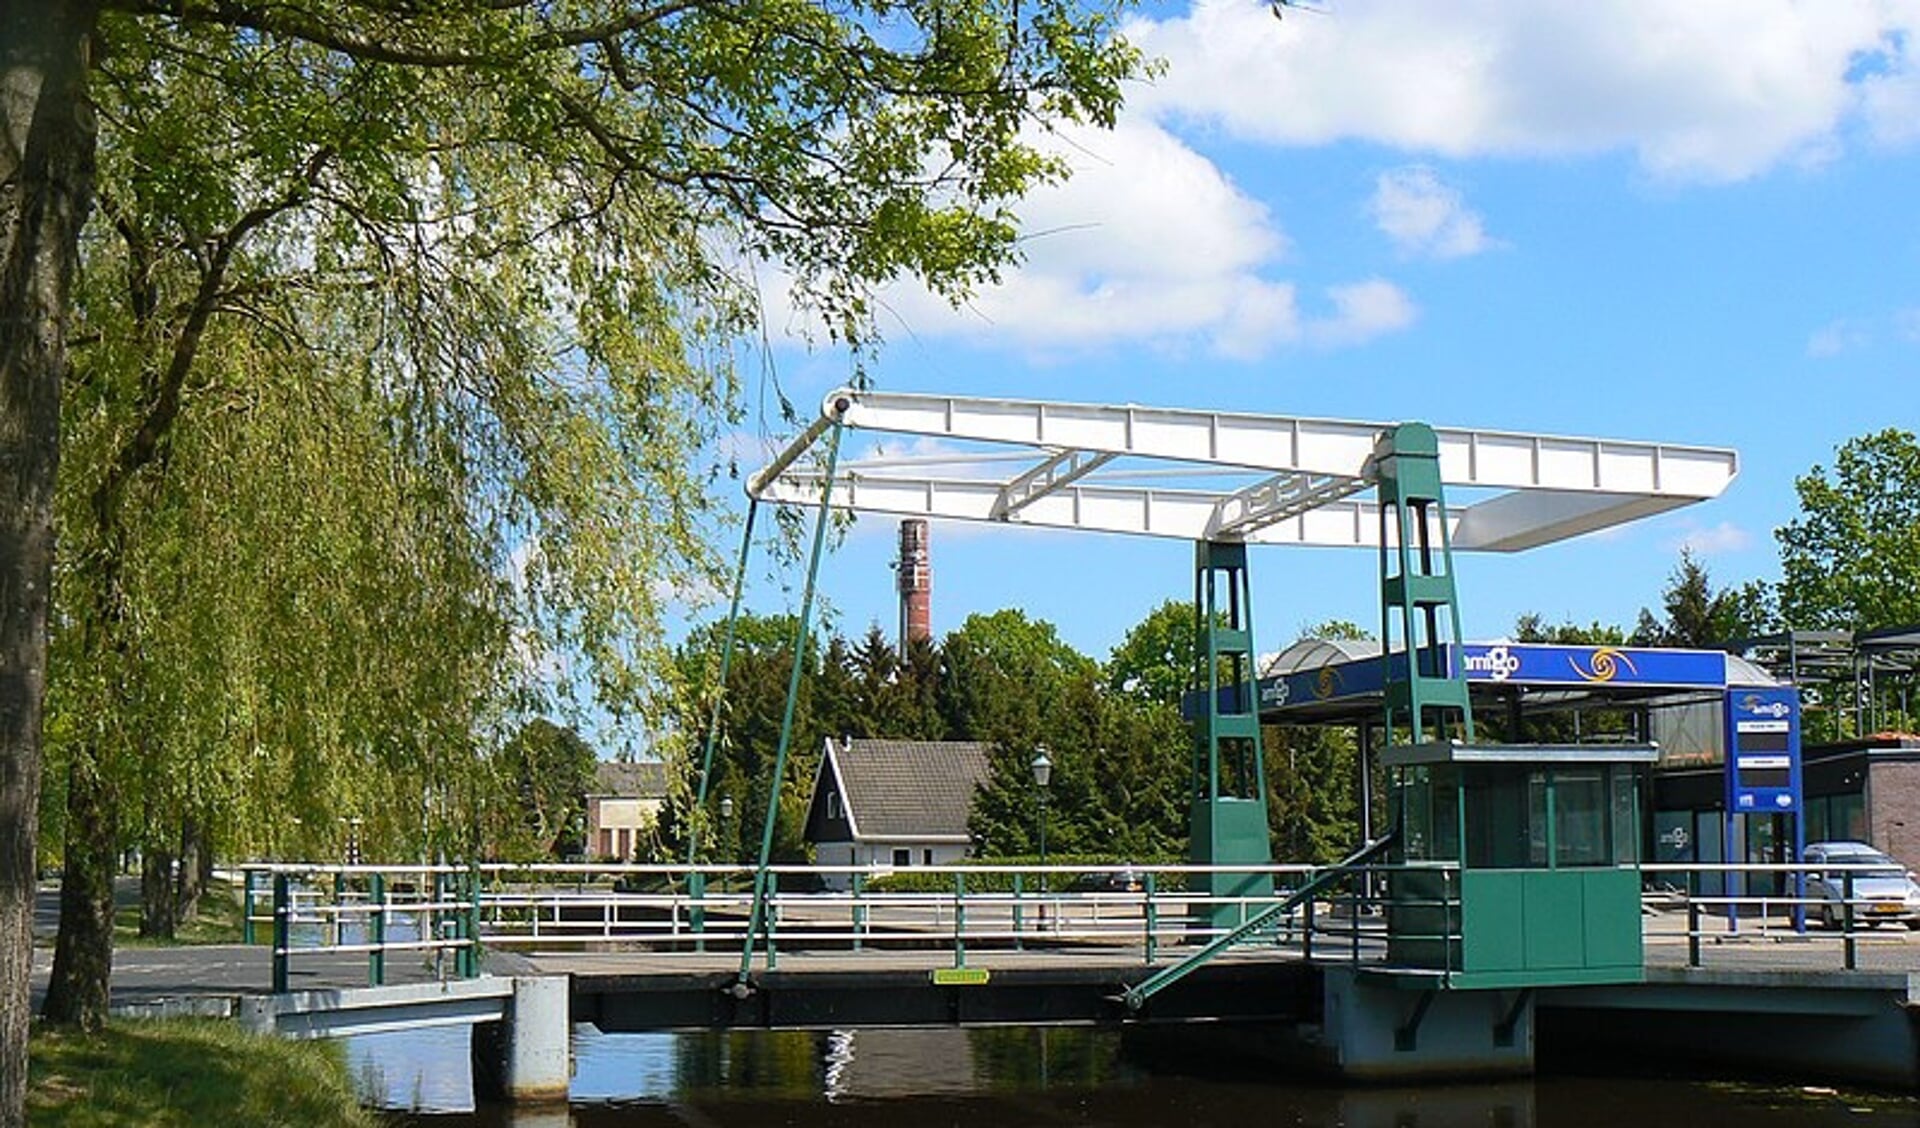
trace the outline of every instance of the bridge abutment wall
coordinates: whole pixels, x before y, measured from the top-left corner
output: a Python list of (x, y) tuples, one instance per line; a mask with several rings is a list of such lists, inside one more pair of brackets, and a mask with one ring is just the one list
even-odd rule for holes
[(1689, 976), (1662, 976), (1633, 987), (1550, 992), (1540, 1005), (1540, 1041), (1552, 1067), (1599, 1065), (1701, 1071), (1728, 1071), (1744, 1076), (1807, 1082), (1816, 1080), (1912, 1090), (1920, 1087), (1920, 1017), (1908, 976), (1771, 973), (1715, 975), (1697, 972)]

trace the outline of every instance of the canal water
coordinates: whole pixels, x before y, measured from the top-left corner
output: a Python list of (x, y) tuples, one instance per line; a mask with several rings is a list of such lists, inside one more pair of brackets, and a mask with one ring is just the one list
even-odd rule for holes
[(1407, 1088), (1340, 1088), (1269, 1078), (1247, 1067), (1148, 1066), (1127, 1055), (1113, 1032), (1073, 1029), (908, 1030), (682, 1035), (604, 1035), (584, 1026), (575, 1030), (572, 1102), (563, 1110), (474, 1109), (464, 1028), (353, 1038), (346, 1050), (365, 1099), (417, 1128), (775, 1128), (1024, 1128), (1028, 1126), (1295, 1128), (1752, 1128), (1920, 1127), (1920, 1098), (1817, 1086), (1617, 1076), (1545, 1076), (1530, 1081)]

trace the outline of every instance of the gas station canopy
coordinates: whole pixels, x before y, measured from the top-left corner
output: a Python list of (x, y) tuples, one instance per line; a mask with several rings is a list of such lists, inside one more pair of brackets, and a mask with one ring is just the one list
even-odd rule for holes
[[(848, 428), (933, 440), (934, 454), (878, 455), (838, 463), (830, 501), (838, 507), (867, 512), (1216, 541), (1377, 548), (1382, 530), (1375, 501), (1359, 496), (1376, 482), (1375, 451), (1395, 424), (1123, 405), (1076, 404), (839, 389), (826, 396), (820, 418), (747, 483), (750, 495), (763, 501), (817, 505), (823, 470), (801, 457), (837, 422)], [(1453, 550), (1512, 552), (1543, 545), (1717, 497), (1738, 473), (1733, 450), (1662, 443), (1436, 427)]]

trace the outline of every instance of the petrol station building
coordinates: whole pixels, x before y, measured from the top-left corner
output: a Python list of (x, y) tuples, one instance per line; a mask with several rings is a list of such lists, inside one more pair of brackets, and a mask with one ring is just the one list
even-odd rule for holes
[[(1769, 644), (1749, 648), (1767, 664), (1725, 651), (1537, 644), (1500, 641), (1449, 646), (1445, 660), (1463, 673), (1475, 717), (1500, 729), (1508, 741), (1550, 738), (1557, 743), (1653, 743), (1660, 751), (1650, 778), (1642, 857), (1661, 863), (1785, 862), (1797, 857), (1807, 842), (1840, 839), (1869, 841), (1910, 864), (1920, 865), (1920, 738), (1891, 732), (1844, 742), (1802, 746), (1802, 693), (1790, 677), (1821, 672), (1808, 647), (1794, 653), (1797, 668), (1769, 669), (1778, 656)], [(1355, 728), (1366, 764), (1379, 746), (1385, 669), (1373, 640), (1304, 640), (1274, 656), (1258, 682), (1261, 720), (1269, 725), (1343, 725)], [(1828, 633), (1819, 661), (1832, 661), (1834, 636)], [(1898, 636), (1920, 647), (1920, 629)], [(1370, 773), (1362, 772), (1362, 795), (1369, 791)]]

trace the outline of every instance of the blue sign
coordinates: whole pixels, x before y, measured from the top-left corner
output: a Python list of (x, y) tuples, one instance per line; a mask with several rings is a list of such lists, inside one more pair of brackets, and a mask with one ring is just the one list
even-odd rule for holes
[[(1662, 650), (1605, 646), (1565, 646), (1501, 643), (1445, 647), (1445, 660), (1456, 664), (1460, 675), (1471, 682), (1583, 686), (1625, 685), (1629, 686), (1722, 689), (1726, 686), (1726, 654), (1716, 651)], [(1259, 680), (1258, 707), (1263, 711), (1380, 694), (1386, 673), (1379, 659), (1370, 657)], [(1404, 676), (1406, 656), (1398, 651), (1388, 659), (1398, 675)]]
[(1726, 654), (1715, 651), (1662, 650), (1608, 646), (1563, 646), (1524, 644), (1468, 644), (1458, 648), (1462, 677), (1475, 682), (1512, 682), (1524, 684), (1617, 685), (1723, 688), (1726, 683)]
[(1791, 687), (1773, 688), (1731, 689), (1725, 698), (1727, 814), (1798, 813), (1802, 808), (1799, 692)]

